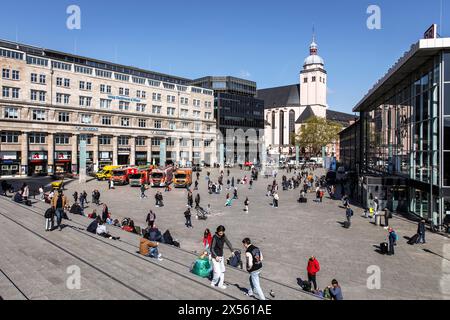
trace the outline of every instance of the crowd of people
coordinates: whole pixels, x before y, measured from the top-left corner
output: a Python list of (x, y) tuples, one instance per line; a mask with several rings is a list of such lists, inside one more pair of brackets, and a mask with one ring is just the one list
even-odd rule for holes
[[(159, 229), (156, 223), (156, 213), (150, 209), (146, 215), (146, 228), (137, 227), (132, 219), (113, 217), (107, 205), (100, 202), (100, 190), (92, 190), (90, 202), (86, 190), (72, 193), (73, 202), (72, 206), (62, 190), (55, 190), (45, 195), (43, 187), (39, 187), (39, 201), (50, 201), (51, 208), (45, 214), (45, 220), (46, 231), (54, 230), (54, 218), (56, 218), (56, 228), (62, 230), (62, 220), (67, 219), (66, 210), (76, 205), (81, 206), (81, 214), (93, 220), (88, 225), (87, 230), (107, 239), (120, 240), (120, 237), (114, 237), (108, 229), (108, 226), (119, 227), (123, 230), (140, 236), (139, 247), (140, 254), (162, 261), (161, 243), (179, 246), (179, 241), (172, 238), (169, 229), (163, 234)], [(276, 170), (272, 173), (273, 181), (267, 187), (266, 196), (272, 199), (271, 204), (273, 208), (280, 208), (280, 195), (297, 189), (300, 194), (299, 200), (310, 198), (307, 194), (312, 194), (318, 204), (324, 202), (326, 192), (330, 199), (336, 199), (336, 185), (328, 185), (323, 177), (315, 176), (313, 169), (305, 167), (298, 170), (288, 170), (283, 175)], [(204, 232), (202, 242), (204, 251), (199, 261), (210, 261), (210, 274), (211, 285), (226, 290), (225, 279), (225, 272), (227, 260), (224, 250), (225, 245), (229, 250), (231, 257), (235, 257), (237, 250), (233, 248), (225, 233), (225, 226), (219, 226), (213, 235), (207, 228)], [(237, 178), (231, 175), (230, 170), (220, 172), (217, 180), (213, 181), (209, 172), (207, 172), (205, 185), (210, 195), (219, 194), (226, 188), (225, 207), (231, 207), (234, 201), (239, 200), (239, 191), (246, 186), (252, 189), (260, 171), (253, 167), (250, 173)], [(247, 294), (262, 300), (267, 299), (260, 285), (260, 275), (263, 263), (263, 255), (261, 250), (253, 244), (249, 238), (243, 238), (242, 243), (243, 256), (245, 260), (245, 268), (249, 275), (249, 288)], [(300, 283), (304, 289), (324, 299), (343, 300), (342, 290), (337, 280), (333, 279), (327, 286), (319, 287), (317, 277), (320, 272), (320, 264), (316, 257), (312, 256), (307, 260), (306, 273), (308, 280)], [(369, 218), (374, 224), (381, 225), (381, 219), (376, 218), (384, 216), (385, 220), (383, 226), (386, 230), (387, 254), (394, 255), (396, 246), (399, 239), (398, 235), (389, 222), (393, 215), (387, 210), (381, 210), (380, 201), (375, 196), (370, 207), (366, 209), (362, 217)], [(201, 174), (197, 173), (197, 179), (194, 183), (193, 192), (189, 187), (187, 194), (187, 205), (183, 212), (186, 228), (193, 229), (192, 211), (203, 210), (199, 191)], [(354, 214), (349, 198), (345, 193), (341, 199), (345, 214), (346, 225), (350, 228)], [(426, 222), (422, 219), (418, 226), (416, 243), (425, 243)], [(22, 197), (21, 202), (29, 198), (29, 187), (25, 184), (16, 192)], [(155, 207), (160, 209), (164, 206), (162, 193), (158, 190), (155, 194)], [(244, 192), (242, 196), (244, 212), (249, 213), (250, 199)], [(10, 186), (3, 182), (1, 183), (3, 194), (10, 191)], [(87, 214), (86, 205), (90, 203), (97, 205)], [(146, 189), (141, 189), (141, 198), (146, 198)], [(204, 210), (210, 213), (211, 208), (208, 203), (208, 210)], [(282, 177), (279, 185), (278, 174)]]

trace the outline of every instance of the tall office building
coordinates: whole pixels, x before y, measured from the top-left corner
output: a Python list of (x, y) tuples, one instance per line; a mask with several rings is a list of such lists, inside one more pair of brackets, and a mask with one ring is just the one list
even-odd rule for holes
[[(261, 151), (258, 147), (263, 138), (264, 122), (264, 101), (256, 98), (257, 86), (255, 82), (243, 79), (232, 77), (218, 77), (208, 76), (193, 81), (192, 84), (198, 86), (214, 90), (214, 114), (217, 121), (217, 129), (222, 134), (224, 147), (224, 161), (230, 163), (242, 163), (248, 161), (253, 162), (261, 160), (259, 156)], [(245, 139), (245, 144), (240, 142), (240, 138)], [(228, 133), (233, 132), (234, 136), (230, 137)]]

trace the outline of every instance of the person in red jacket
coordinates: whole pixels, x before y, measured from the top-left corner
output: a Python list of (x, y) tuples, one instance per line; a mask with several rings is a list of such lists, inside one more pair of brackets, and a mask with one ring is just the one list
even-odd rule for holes
[(308, 279), (309, 283), (310, 281), (314, 286), (314, 290), (318, 290), (317, 282), (316, 279), (316, 275), (320, 270), (320, 265), (318, 260), (313, 256), (309, 259), (307, 267)]
[(212, 241), (212, 235), (209, 229), (206, 229), (204, 233), (203, 242), (204, 247), (206, 251), (207, 251), (209, 255), (210, 253)]

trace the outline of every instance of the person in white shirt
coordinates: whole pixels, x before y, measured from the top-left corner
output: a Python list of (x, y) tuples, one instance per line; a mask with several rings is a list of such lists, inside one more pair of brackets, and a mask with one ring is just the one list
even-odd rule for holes
[(109, 234), (105, 224), (100, 220), (97, 227), (96, 231), (97, 235), (99, 235), (105, 238), (107, 238), (113, 240), (118, 240), (121, 238), (119, 237), (114, 237)]
[(42, 186), (40, 187), (39, 188), (39, 192), (40, 196), (39, 200), (41, 201), (45, 201), (45, 199), (44, 190)]

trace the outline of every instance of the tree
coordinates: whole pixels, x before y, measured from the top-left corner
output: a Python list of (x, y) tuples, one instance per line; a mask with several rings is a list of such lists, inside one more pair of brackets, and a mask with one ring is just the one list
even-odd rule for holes
[(322, 148), (337, 141), (339, 134), (342, 130), (343, 126), (336, 122), (326, 120), (325, 118), (317, 117), (311, 117), (304, 123), (297, 134), (295, 138), (296, 143), (308, 151), (311, 155), (315, 156), (319, 156), (322, 152)]

